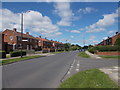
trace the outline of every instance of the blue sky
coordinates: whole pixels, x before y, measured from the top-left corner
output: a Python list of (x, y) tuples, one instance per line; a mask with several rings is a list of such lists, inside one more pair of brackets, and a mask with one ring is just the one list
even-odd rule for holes
[[(70, 2), (63, 3), (59, 2), (54, 3), (38, 2), (15, 2), (8, 3), (3, 2), (2, 6), (3, 18), (3, 29), (7, 28), (11, 29), (15, 27), (20, 31), (20, 13), (23, 12), (24, 12), (24, 24), (25, 22), (24, 30), (25, 32), (29, 31), (31, 35), (38, 36), (46, 37), (49, 39), (58, 40), (62, 42), (66, 42), (66, 41), (74, 44), (78, 44), (82, 46), (83, 44), (83, 39), (85, 36), (85, 41), (86, 45), (92, 44), (96, 44), (100, 42), (104, 38), (115, 35), (115, 32), (118, 31), (117, 11), (118, 7), (118, 3), (116, 2)], [(32, 12), (25, 12), (29, 10)]]

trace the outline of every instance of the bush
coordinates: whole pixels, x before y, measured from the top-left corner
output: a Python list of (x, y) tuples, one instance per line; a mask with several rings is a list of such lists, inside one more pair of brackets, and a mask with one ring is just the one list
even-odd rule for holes
[[(12, 51), (14, 52), (10, 52), (11, 57), (14, 57), (21, 56), (21, 51)], [(22, 51), (22, 54), (23, 56), (26, 55), (26, 51)]]
[(115, 51), (120, 51), (120, 46), (114, 45), (116, 46), (97, 46), (89, 48), (88, 51), (94, 54), (95, 53), (98, 51), (100, 52), (104, 52)]
[(0, 51), (0, 56), (1, 54), (0, 59), (2, 58), (6, 58), (6, 52), (4, 51)]
[(87, 50), (92, 53), (93, 53), (93, 54), (97, 52), (96, 48), (92, 47)]

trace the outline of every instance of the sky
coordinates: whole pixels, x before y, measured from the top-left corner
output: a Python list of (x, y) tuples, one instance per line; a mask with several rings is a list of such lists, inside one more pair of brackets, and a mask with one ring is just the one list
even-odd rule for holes
[(0, 21), (2, 20), (2, 26), (0, 23), (0, 26), (1, 30), (17, 28), (18, 31), (20, 31), (20, 26), (21, 14), (22, 12), (24, 16), (23, 21), (24, 19), (24, 33), (28, 32), (32, 35), (36, 37), (41, 36), (44, 38), (46, 37), (51, 40), (56, 40), (64, 43), (68, 42), (72, 44), (78, 44), (82, 46), (83, 46), (85, 41), (85, 45), (93, 45), (98, 43), (109, 36), (113, 36), (118, 30), (118, 3), (116, 2), (3, 2), (2, 4), (2, 8), (0, 8), (0, 10), (2, 13), (2, 18), (0, 16)]

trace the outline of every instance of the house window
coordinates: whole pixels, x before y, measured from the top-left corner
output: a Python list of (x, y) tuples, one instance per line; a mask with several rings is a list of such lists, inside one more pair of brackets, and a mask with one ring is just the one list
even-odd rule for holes
[(21, 37), (18, 36), (18, 40), (21, 40)]
[(37, 44), (35, 47), (36, 48), (38, 48)]
[(37, 40), (34, 41), (37, 42)]
[(10, 36), (10, 40), (13, 40), (13, 36)]
[(32, 39), (30, 39), (30, 42), (32, 42)]
[(19, 48), (22, 48), (22, 45), (20, 44), (19, 43), (17, 47)]

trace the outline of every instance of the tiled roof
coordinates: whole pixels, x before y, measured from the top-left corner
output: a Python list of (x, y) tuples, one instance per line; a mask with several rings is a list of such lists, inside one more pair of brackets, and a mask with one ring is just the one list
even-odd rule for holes
[(50, 41), (44, 38), (37, 37), (35, 38), (41, 41)]
[(46, 39), (44, 38), (37, 37), (35, 38), (41, 41), (46, 41), (55, 43), (64, 44), (61, 42), (55, 41)]
[[(7, 29), (4, 31), (2, 32), (4, 33), (6, 31), (9, 33), (13, 33), (17, 36), (21, 36), (21, 33), (16, 31), (16, 32), (12, 30)], [(28, 38), (37, 39), (31, 35), (27, 34), (24, 34), (23, 32), (23, 37)]]

